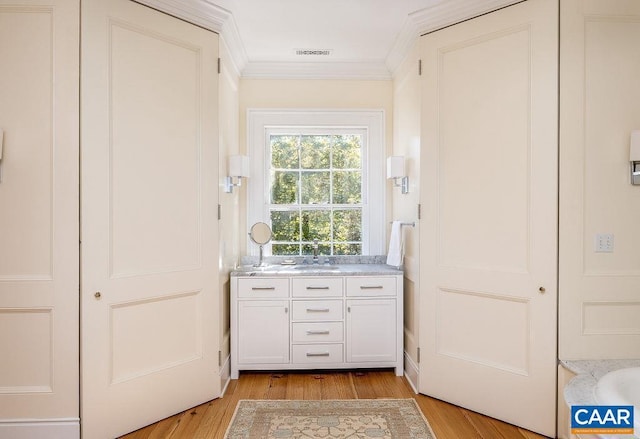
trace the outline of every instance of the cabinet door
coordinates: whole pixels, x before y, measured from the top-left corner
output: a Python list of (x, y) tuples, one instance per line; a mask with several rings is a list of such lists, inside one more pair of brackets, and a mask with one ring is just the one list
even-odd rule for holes
[(391, 362), (396, 361), (396, 340), (397, 336), (396, 313), (396, 299), (355, 299), (347, 301), (347, 362)]
[(238, 301), (238, 364), (281, 364), (289, 362), (289, 318), (288, 301), (283, 300), (273, 301)]

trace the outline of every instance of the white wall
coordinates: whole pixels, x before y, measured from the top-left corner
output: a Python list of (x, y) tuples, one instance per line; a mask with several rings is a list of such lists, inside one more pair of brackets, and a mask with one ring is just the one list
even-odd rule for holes
[[(385, 158), (388, 154), (392, 140), (393, 86), (392, 81), (332, 80), (280, 80), (258, 79), (240, 79), (240, 142), (242, 151), (247, 151), (246, 141), (247, 109), (267, 108), (334, 109), (383, 109), (385, 113)], [(240, 233), (242, 254), (246, 254), (246, 233), (248, 229), (246, 221), (246, 193), (243, 189), (242, 194), (244, 207), (240, 220)]]
[(234, 69), (230, 54), (225, 41), (221, 37), (220, 46), (221, 70), (219, 80), (219, 133), (220, 137), (219, 146), (219, 200), (221, 216), (219, 223), (219, 259), (220, 281), (220, 333), (222, 337), (220, 341), (222, 366), (221, 374), (224, 380), (228, 373), (225, 369), (225, 364), (230, 354), (230, 291), (229, 274), (235, 267), (241, 253), (240, 242), (240, 236), (244, 234), (240, 228), (240, 195), (245, 188), (234, 188), (233, 193), (224, 193), (224, 180), (228, 173), (228, 156), (239, 154), (239, 75)]
[[(640, 358), (640, 187), (629, 184), (629, 137), (632, 130), (640, 128), (640, 53), (637, 46), (640, 39), (640, 3), (631, 1), (590, 2), (574, 0), (562, 1), (561, 15), (560, 226), (560, 258), (559, 285), (560, 307), (560, 359)], [(610, 253), (596, 253), (594, 247), (595, 234), (609, 233), (614, 235), (614, 251)]]
[(417, 370), (412, 374), (412, 366), (417, 364), (417, 355), (419, 327), (419, 226), (417, 207), (420, 202), (420, 118), (421, 110), (420, 87), (420, 77), (418, 73), (419, 46), (417, 42), (394, 74), (393, 99), (393, 140), (392, 155), (404, 155), (406, 172), (409, 177), (409, 194), (402, 194), (399, 188), (393, 189), (390, 199), (392, 219), (416, 223), (416, 228), (403, 227), (405, 240), (404, 313), (404, 344), (405, 352), (413, 363), (407, 364), (405, 368), (410, 379), (416, 384)]

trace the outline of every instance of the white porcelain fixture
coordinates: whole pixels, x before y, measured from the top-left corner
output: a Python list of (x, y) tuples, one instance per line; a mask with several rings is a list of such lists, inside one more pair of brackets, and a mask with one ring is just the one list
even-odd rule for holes
[(601, 405), (633, 405), (635, 414), (634, 423), (635, 437), (640, 437), (640, 367), (619, 369), (608, 373), (599, 379), (594, 390), (596, 401)]

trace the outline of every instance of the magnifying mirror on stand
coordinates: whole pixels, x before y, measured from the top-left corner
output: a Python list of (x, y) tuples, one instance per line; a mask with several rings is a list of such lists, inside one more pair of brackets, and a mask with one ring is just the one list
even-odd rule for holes
[(272, 231), (269, 225), (263, 222), (256, 222), (251, 228), (249, 234), (251, 241), (258, 245), (259, 245), (259, 262), (253, 266), (255, 267), (259, 267), (263, 266), (263, 247), (271, 241), (272, 237)]

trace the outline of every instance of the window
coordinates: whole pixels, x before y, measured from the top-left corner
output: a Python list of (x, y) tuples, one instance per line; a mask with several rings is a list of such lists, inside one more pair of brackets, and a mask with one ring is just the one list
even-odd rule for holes
[(366, 130), (315, 129), (311, 128), (294, 129), (267, 129), (267, 157), (270, 193), (268, 202), (269, 218), (273, 232), (272, 255), (302, 255), (311, 254), (313, 241), (318, 240), (320, 255), (362, 255), (362, 214), (363, 204), (362, 163), (366, 141)]
[[(248, 225), (262, 220), (272, 227), (274, 238), (265, 249), (268, 255), (311, 255), (313, 240), (318, 239), (320, 255), (375, 255), (384, 253), (384, 189), (383, 112), (374, 110), (352, 111), (248, 110), (248, 143), (252, 166), (248, 195)], [(257, 249), (248, 242), (249, 254), (256, 254)]]

